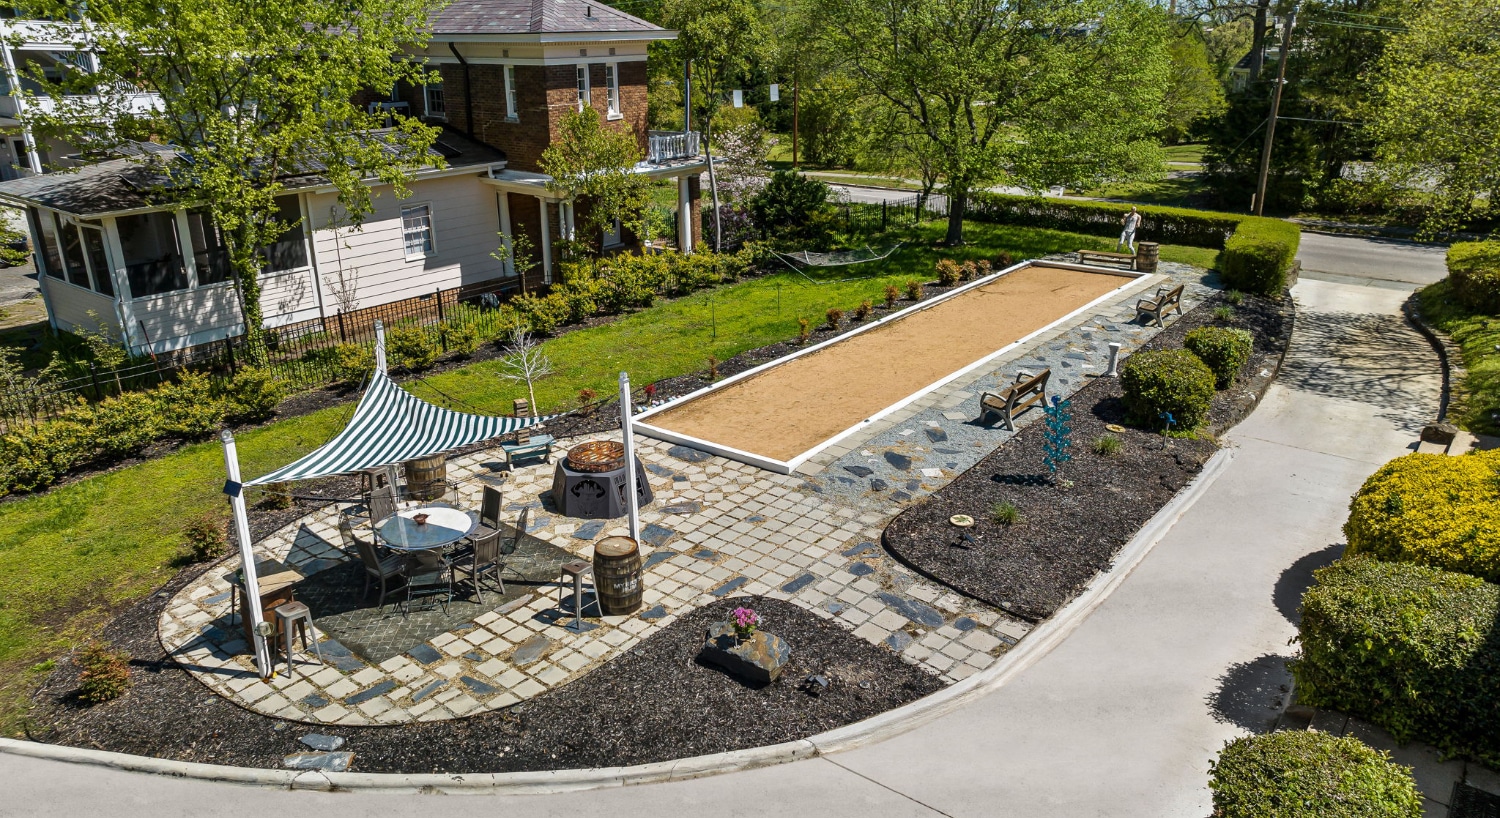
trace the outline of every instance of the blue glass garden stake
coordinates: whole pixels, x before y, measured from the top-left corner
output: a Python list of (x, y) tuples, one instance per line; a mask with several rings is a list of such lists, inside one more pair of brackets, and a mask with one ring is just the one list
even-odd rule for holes
[(1058, 465), (1070, 461), (1071, 457), (1067, 450), (1072, 446), (1070, 401), (1063, 400), (1057, 396), (1052, 396), (1051, 405), (1044, 407), (1046, 415), (1044, 437), (1044, 463), (1051, 473), (1056, 473)]

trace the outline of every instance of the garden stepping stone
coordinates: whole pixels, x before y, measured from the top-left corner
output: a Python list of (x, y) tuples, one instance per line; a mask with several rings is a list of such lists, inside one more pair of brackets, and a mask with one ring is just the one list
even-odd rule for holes
[(914, 641), (913, 637), (909, 634), (903, 631), (897, 631), (888, 635), (884, 641), (884, 643), (897, 653), (904, 652)]
[(676, 475), (676, 472), (672, 470), (654, 463), (649, 463), (645, 465), (646, 470), (655, 475), (663, 477), (672, 477)]
[(459, 680), (473, 693), (482, 696), (488, 696), (500, 691), (493, 686), (467, 675), (462, 675)]
[(345, 772), (350, 768), (354, 754), (350, 752), (311, 753), (302, 753), (289, 755), (283, 758), (283, 765), (289, 769), (314, 770), (326, 772)]
[(667, 617), (667, 612), (663, 605), (659, 604), (640, 613), (639, 618), (645, 620), (655, 620)]
[(687, 501), (668, 505), (662, 508), (663, 513), (682, 515), (690, 515), (702, 511), (702, 504), (696, 501)]
[(416, 647), (408, 651), (408, 655), (420, 664), (429, 664), (439, 661), (443, 655), (430, 645), (424, 644)]
[(805, 574), (792, 580), (781, 586), (781, 590), (786, 593), (795, 593), (813, 583), (816, 579), (814, 575), (810, 574)]
[(581, 540), (591, 540), (599, 534), (606, 526), (606, 521), (598, 520), (594, 520), (583, 523), (572, 535), (573, 538)]
[(315, 694), (309, 694), (299, 701), (300, 703), (311, 710), (317, 710), (323, 708), (329, 704), (328, 700)]
[(852, 557), (865, 552), (878, 552), (878, 548), (874, 543), (868, 542), (862, 542), (842, 552), (842, 556)]
[(694, 557), (705, 560), (712, 560), (716, 558), (718, 554), (710, 549), (701, 549), (693, 554)]
[(931, 442), (936, 443), (947, 441), (949, 437), (945, 430), (934, 428), (929, 428), (924, 431)]
[(412, 694), (411, 699), (412, 703), (416, 704), (420, 702), (424, 699), (434, 694), (447, 685), (446, 681), (442, 680), (436, 680), (426, 685), (416, 692)]
[(701, 463), (712, 459), (713, 455), (698, 449), (683, 445), (675, 445), (668, 449), (667, 454), (670, 456), (689, 463)]
[(551, 640), (542, 634), (536, 634), (522, 642), (516, 649), (512, 656), (512, 662), (517, 665), (523, 665), (528, 664), (540, 658), (542, 654), (551, 644)]
[(351, 695), (345, 698), (344, 702), (349, 705), (356, 705), (383, 695), (396, 687), (396, 683), (388, 678), (363, 691)]
[(857, 477), (868, 477), (873, 474), (873, 470), (865, 466), (853, 465), (847, 465), (842, 468)]
[(857, 577), (867, 576), (876, 572), (875, 568), (863, 562), (856, 562), (848, 568), (849, 573)]
[(957, 619), (952, 623), (954, 628), (960, 631), (966, 632), (978, 627), (978, 622), (969, 617), (965, 616)]
[(889, 592), (881, 592), (876, 595), (885, 603), (910, 620), (926, 627), (936, 628), (944, 625), (944, 618), (942, 614), (933, 608), (917, 601), (904, 598)]
[(344, 737), (331, 736), (317, 733), (313, 733), (299, 738), (300, 742), (311, 749), (324, 752), (336, 751), (342, 748), (345, 743)]
[(870, 487), (872, 491), (884, 491), (888, 489), (889, 485), (885, 480), (878, 478), (872, 478), (870, 481)]
[(848, 608), (848, 604), (840, 601), (829, 601), (825, 607), (830, 613), (837, 614)]
[(642, 533), (642, 539), (646, 542), (654, 547), (660, 547), (664, 545), (677, 533), (675, 530), (652, 523), (646, 526)]
[(723, 597), (744, 585), (749, 581), (746, 577), (740, 576), (729, 580), (709, 593), (716, 597)]
[(648, 570), (652, 567), (676, 555), (677, 552), (669, 550), (658, 550), (647, 556), (644, 562), (642, 570)]
[(886, 452), (883, 456), (886, 461), (893, 467), (899, 470), (905, 471), (910, 469), (912, 465), (912, 459), (908, 456), (892, 452)]

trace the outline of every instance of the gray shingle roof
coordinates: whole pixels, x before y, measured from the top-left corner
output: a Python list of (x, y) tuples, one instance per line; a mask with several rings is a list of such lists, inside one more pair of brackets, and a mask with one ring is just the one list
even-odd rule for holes
[(660, 27), (599, 2), (588, 0), (456, 0), (435, 15), (431, 33), (438, 35), (596, 33), (662, 31)]

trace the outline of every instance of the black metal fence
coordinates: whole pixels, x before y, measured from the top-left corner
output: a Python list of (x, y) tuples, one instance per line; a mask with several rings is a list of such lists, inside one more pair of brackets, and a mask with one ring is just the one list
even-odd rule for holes
[(948, 217), (948, 197), (940, 194), (923, 195), (917, 194), (905, 198), (884, 200), (880, 202), (843, 202), (837, 206), (846, 234), (866, 234), (881, 233), (890, 230), (916, 227), (923, 222)]

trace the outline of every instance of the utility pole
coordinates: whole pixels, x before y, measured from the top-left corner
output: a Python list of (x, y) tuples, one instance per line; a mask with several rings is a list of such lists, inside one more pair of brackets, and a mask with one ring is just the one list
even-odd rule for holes
[(799, 134), (800, 130), (799, 123), (800, 99), (800, 70), (794, 67), (793, 116), (792, 141), (793, 160), (794, 168), (800, 170), (799, 151)]
[(1254, 206), (1254, 214), (1258, 216), (1262, 215), (1267, 191), (1269, 168), (1275, 131), (1286, 74), (1287, 65), (1290, 58), (1290, 43), (1295, 23), (1296, 9), (1294, 5), (1288, 14), (1281, 44), (1278, 72), (1261, 158), (1259, 176)]

